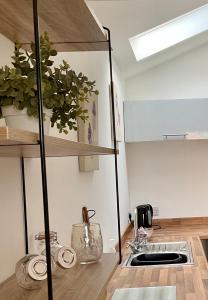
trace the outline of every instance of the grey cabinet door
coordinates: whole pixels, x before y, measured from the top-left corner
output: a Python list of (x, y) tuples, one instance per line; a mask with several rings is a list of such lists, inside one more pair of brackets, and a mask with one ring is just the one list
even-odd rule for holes
[(124, 102), (125, 139), (126, 142), (155, 141), (163, 140), (166, 138), (171, 139), (175, 138), (182, 139), (187, 132), (203, 132), (208, 131), (208, 99), (178, 99), (176, 100), (157, 100), (135, 101), (128, 101)]

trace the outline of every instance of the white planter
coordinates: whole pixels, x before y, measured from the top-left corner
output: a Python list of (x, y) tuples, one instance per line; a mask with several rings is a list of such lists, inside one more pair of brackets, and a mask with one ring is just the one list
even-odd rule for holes
[[(22, 110), (18, 110), (13, 106), (4, 106), (2, 107), (1, 108), (3, 117), (5, 118), (6, 125), (9, 127), (35, 132), (39, 132), (39, 126), (38, 119), (37, 119), (33, 117), (29, 117), (27, 114), (27, 110), (26, 108)], [(52, 110), (44, 108), (45, 117), (44, 126), (44, 132), (47, 136), (49, 134), (50, 120), (52, 114)]]

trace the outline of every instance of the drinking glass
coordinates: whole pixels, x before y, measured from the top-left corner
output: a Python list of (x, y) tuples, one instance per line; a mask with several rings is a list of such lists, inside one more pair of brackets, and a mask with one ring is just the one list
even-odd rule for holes
[(81, 264), (88, 264), (97, 262), (101, 257), (103, 252), (103, 244), (100, 226), (100, 224), (96, 223), (90, 223), (90, 225), (88, 225), (84, 223), (80, 224), (76, 224), (72, 225), (71, 245), (74, 250), (75, 250), (77, 257), (77, 261)]

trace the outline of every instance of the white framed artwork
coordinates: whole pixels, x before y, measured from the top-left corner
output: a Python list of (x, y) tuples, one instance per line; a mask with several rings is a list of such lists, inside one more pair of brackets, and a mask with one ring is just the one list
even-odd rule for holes
[[(89, 99), (89, 102), (85, 102), (83, 105), (83, 108), (88, 110), (88, 114), (89, 118), (84, 122), (82, 120), (78, 120), (78, 141), (81, 142), (94, 145), (98, 145), (98, 95), (92, 94)], [(79, 156), (78, 161), (79, 159), (79, 170), (82, 172), (87, 172), (97, 170), (99, 170), (99, 156), (95, 155), (91, 156)]]

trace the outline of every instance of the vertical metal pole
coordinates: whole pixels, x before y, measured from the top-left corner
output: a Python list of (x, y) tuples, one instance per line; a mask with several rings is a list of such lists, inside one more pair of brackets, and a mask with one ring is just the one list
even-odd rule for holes
[(117, 150), (116, 132), (115, 119), (115, 112), (114, 93), (113, 78), (112, 67), (111, 42), (111, 38), (110, 31), (107, 27), (103, 27), (108, 33), (108, 46), (110, 70), (110, 84), (111, 88), (112, 110), (113, 128), (113, 132), (114, 152), (115, 169), (116, 189), (117, 209), (117, 218), (118, 230), (118, 234), (119, 244), (118, 242), (119, 248), (119, 264), (120, 264), (122, 260), (121, 243), (121, 238), (120, 219), (120, 212), (119, 193), (118, 173), (118, 169)]
[(44, 137), (43, 114), (43, 105), (42, 86), (41, 77), (42, 79), (41, 64), (40, 42), (39, 35), (39, 28), (38, 9), (38, 5), (37, 0), (33, 0), (33, 11), (34, 29), (35, 43), (36, 65), (36, 70), (38, 98), (39, 122), (39, 130), (40, 150), (41, 166), (42, 184), (43, 198), (44, 220), (45, 233), (46, 245), (46, 249), (47, 271), (48, 293), (48, 299), (53, 300), (52, 274), (51, 269), (51, 262), (50, 239), (49, 216), (48, 200), (47, 181), (46, 161), (45, 156), (45, 141)]
[(27, 254), (29, 253), (28, 248), (28, 231), (27, 214), (27, 207), (26, 196), (25, 179), (25, 174), (24, 163), (24, 159), (22, 156), (20, 159), (21, 167), (22, 183), (22, 188), (23, 204), (24, 220), (24, 224), (25, 240), (25, 253)]

